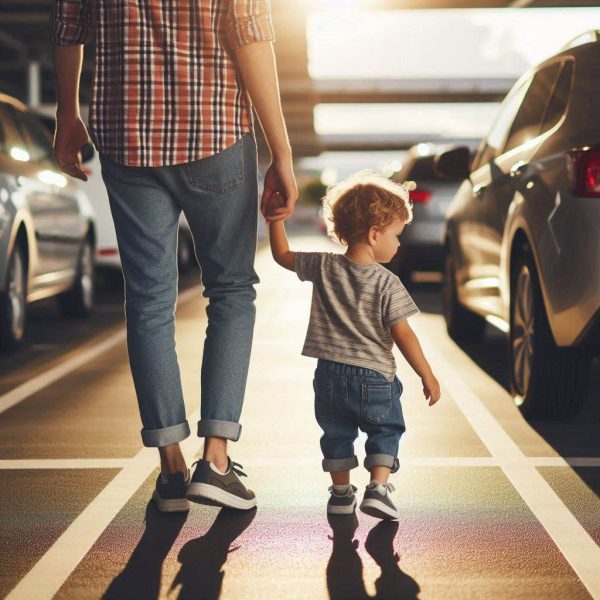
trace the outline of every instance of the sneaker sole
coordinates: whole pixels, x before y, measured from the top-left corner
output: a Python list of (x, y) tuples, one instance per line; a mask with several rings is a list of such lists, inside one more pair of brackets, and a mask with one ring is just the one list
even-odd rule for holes
[(392, 509), (382, 502), (374, 499), (363, 500), (360, 506), (360, 510), (364, 513), (373, 517), (386, 520), (398, 520), (400, 516), (399, 512)]
[(185, 512), (191, 509), (191, 502), (186, 498), (167, 499), (161, 498), (155, 489), (152, 496), (159, 510), (159, 511), (167, 513), (174, 512)]
[(357, 502), (355, 497), (352, 504), (346, 506), (334, 505), (332, 506), (328, 504), (327, 507), (327, 513), (330, 514), (338, 514), (336, 515), (345, 514), (352, 514), (356, 507)]
[(222, 489), (212, 485), (204, 483), (191, 483), (188, 488), (187, 493), (187, 499), (196, 503), (233, 508), (241, 510), (249, 510), (257, 506), (256, 498), (250, 499), (243, 499)]

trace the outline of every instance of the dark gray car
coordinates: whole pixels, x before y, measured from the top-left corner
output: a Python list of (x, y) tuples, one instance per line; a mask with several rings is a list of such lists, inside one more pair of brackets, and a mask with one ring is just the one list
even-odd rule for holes
[(93, 210), (84, 192), (67, 176), (61, 173), (55, 162), (51, 139), (46, 129), (26, 106), (8, 95), (0, 94), (0, 346), (5, 349), (15, 348), (22, 342), (25, 328), (27, 303), (52, 296), (57, 296), (61, 313), (67, 315), (89, 315), (93, 307), (95, 230)]
[(600, 346), (600, 122), (597, 115), (600, 104), (600, 44), (595, 31), (583, 37), (520, 78), (502, 104), (494, 123), (470, 168), (466, 147), (439, 155), (437, 168), (442, 174), (467, 177), (452, 202), (446, 219), (445, 250), (444, 309), (449, 334), (458, 339), (481, 339), (486, 320), (508, 333), (511, 388), (516, 402), (527, 416), (560, 417), (573, 413), (585, 395), (591, 356)]
[(390, 264), (390, 269), (400, 276), (401, 280), (408, 285), (413, 271), (441, 271), (443, 263), (443, 241), (444, 221), (447, 209), (462, 180), (458, 179), (450, 180), (440, 176), (434, 165), (436, 154), (449, 149), (451, 146), (438, 146), (428, 143), (422, 143), (411, 147), (408, 151), (402, 167), (393, 177), (394, 181), (401, 183), (408, 180), (416, 182), (417, 189), (409, 193), (413, 208), (414, 219), (402, 233), (400, 249)]

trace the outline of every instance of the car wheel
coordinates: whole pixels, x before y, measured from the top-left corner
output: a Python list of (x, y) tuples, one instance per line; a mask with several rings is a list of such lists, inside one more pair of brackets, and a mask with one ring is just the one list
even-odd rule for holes
[(60, 313), (64, 316), (70, 316), (81, 317), (90, 315), (94, 306), (95, 284), (95, 274), (94, 247), (91, 239), (87, 237), (82, 244), (79, 255), (76, 275), (75, 280), (71, 289), (60, 294), (57, 299)]
[(443, 311), (449, 336), (456, 341), (464, 341), (479, 342), (483, 340), (485, 333), (486, 322), (483, 318), (464, 307), (459, 301), (456, 286), (456, 279), (454, 262), (450, 249), (446, 248), (444, 260), (444, 266), (442, 292), (442, 297)]
[(555, 343), (545, 310), (539, 281), (531, 253), (526, 249), (517, 259), (512, 272), (509, 341), (508, 345), (511, 392), (522, 413), (528, 417), (558, 419), (574, 414), (584, 398), (587, 390), (591, 366), (591, 356), (578, 349), (558, 347)]
[(26, 280), (27, 282), (24, 254), (22, 247), (17, 243), (9, 260), (8, 265), (5, 290), (0, 296), (0, 345), (3, 350), (14, 350), (20, 346), (23, 340), (25, 328), (27, 303), (26, 298)]

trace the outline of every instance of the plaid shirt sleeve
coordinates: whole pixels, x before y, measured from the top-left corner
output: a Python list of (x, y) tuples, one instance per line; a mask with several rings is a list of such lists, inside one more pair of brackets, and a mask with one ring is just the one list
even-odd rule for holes
[(225, 26), (225, 35), (228, 43), (233, 49), (249, 43), (263, 41), (272, 41), (275, 39), (271, 16), (270, 0), (230, 0), (229, 10), (227, 12), (227, 20)]
[(84, 44), (87, 39), (90, 28), (90, 0), (53, 0), (50, 16), (49, 27), (50, 41), (55, 44), (64, 46)]

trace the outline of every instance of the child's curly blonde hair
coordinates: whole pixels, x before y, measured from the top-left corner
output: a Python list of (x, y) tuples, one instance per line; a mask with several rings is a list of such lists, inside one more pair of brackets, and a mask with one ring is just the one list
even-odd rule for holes
[(412, 205), (408, 193), (416, 187), (414, 182), (396, 183), (374, 171), (364, 170), (353, 175), (344, 181), (329, 188), (323, 200), (323, 211), (329, 235), (336, 238), (343, 244), (347, 245), (363, 240), (372, 226), (376, 226), (381, 230), (388, 226), (396, 218), (408, 223), (413, 220)]

